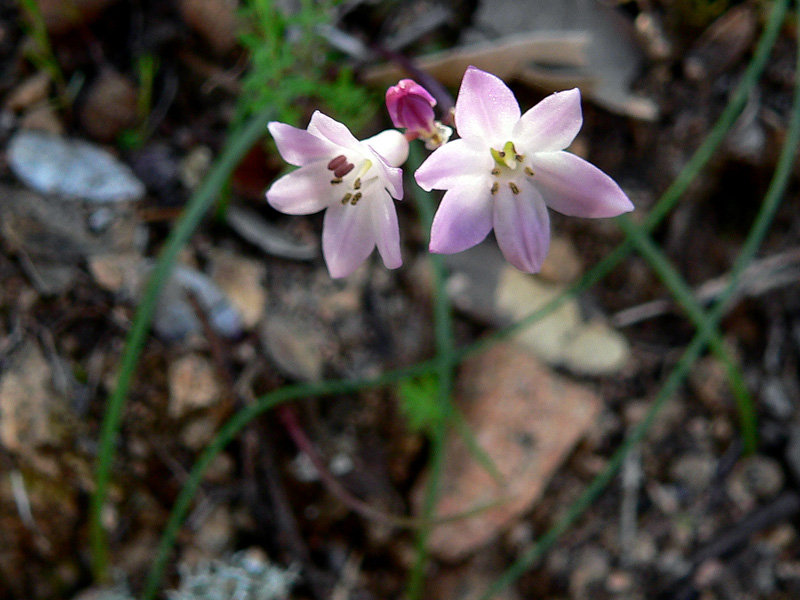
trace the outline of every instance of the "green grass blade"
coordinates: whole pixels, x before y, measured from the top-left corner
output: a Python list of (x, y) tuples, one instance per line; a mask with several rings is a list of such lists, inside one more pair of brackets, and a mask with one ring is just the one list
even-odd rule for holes
[[(445, 418), (439, 422), (431, 436), (431, 457), (429, 463), (429, 475), (424, 496), (421, 519), (425, 521), (431, 521), (441, 492), (447, 434), (452, 419), (453, 411), (451, 395), (453, 386), (454, 352), (454, 340), (452, 326), (452, 311), (450, 301), (446, 288), (446, 275), (443, 257), (437, 254), (429, 254), (433, 272), (434, 294), (434, 319), (436, 350), (436, 371), (438, 383), (437, 401)], [(427, 543), (434, 525), (429, 525), (419, 529), (415, 543), (416, 558), (410, 574), (406, 592), (406, 600), (417, 600), (423, 595), (425, 569), (429, 558)], [(414, 196), (423, 229), (429, 236), (435, 211), (432, 195), (414, 187)], [(422, 155), (418, 142), (411, 147), (411, 159), (408, 164), (409, 173), (422, 163)]]
[(757, 445), (757, 418), (753, 399), (747, 387), (740, 369), (728, 351), (720, 335), (711, 322), (710, 318), (694, 296), (693, 292), (664, 254), (646, 233), (625, 214), (617, 221), (633, 243), (639, 253), (644, 257), (679, 304), (685, 311), (694, 325), (708, 336), (710, 349), (724, 366), (739, 414), (742, 439), (745, 453), (749, 454), (755, 452)]
[(102, 513), (107, 498), (110, 476), (121, 419), (128, 391), (147, 337), (160, 290), (167, 280), (180, 251), (191, 236), (212, 203), (217, 193), (241, 159), (263, 133), (271, 117), (271, 111), (264, 111), (256, 116), (244, 127), (231, 137), (220, 158), (201, 187), (191, 199), (177, 224), (170, 234), (162, 250), (137, 310), (127, 338), (116, 386), (108, 400), (101, 430), (95, 480), (95, 491), (91, 498), (89, 523), (93, 574), (98, 581), (106, 580), (108, 575), (108, 538), (102, 523)]

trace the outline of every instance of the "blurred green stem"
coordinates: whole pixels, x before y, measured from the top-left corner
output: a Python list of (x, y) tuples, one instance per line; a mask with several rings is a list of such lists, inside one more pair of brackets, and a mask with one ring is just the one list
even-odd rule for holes
[[(442, 255), (430, 253), (429, 257), (433, 272), (434, 295), (434, 320), (436, 347), (437, 400), (443, 418), (438, 420), (430, 437), (431, 451), (428, 476), (422, 508), (422, 521), (431, 521), (435, 512), (441, 489), (448, 429), (453, 421), (453, 411), (451, 395), (453, 386), (454, 352), (451, 306), (446, 287), (446, 275)], [(433, 526), (419, 528), (415, 544), (416, 556), (409, 578), (406, 594), (407, 600), (418, 600), (423, 594), (426, 569), (429, 557), (428, 542)], [(423, 231), (429, 236), (435, 210), (431, 195), (413, 186), (415, 200)], [(413, 143), (408, 169), (411, 173), (423, 162), (420, 143)]]
[(658, 246), (626, 214), (616, 220), (639, 252), (654, 270), (676, 300), (685, 311), (696, 328), (708, 337), (710, 349), (725, 368), (729, 383), (739, 414), (744, 453), (751, 454), (757, 450), (757, 418), (753, 399), (748, 389), (739, 367), (728, 351), (720, 334), (712, 324), (709, 316), (696, 299), (692, 291)]
[(108, 577), (108, 536), (103, 524), (103, 514), (107, 498), (111, 471), (125, 402), (150, 326), (160, 291), (167, 280), (180, 251), (191, 236), (214, 200), (219, 190), (237, 164), (258, 138), (262, 136), (272, 115), (272, 110), (265, 110), (255, 115), (241, 130), (232, 134), (218, 161), (202, 185), (191, 199), (178, 222), (167, 239), (139, 304), (126, 340), (124, 354), (121, 361), (116, 387), (107, 402), (101, 430), (95, 480), (96, 487), (91, 499), (89, 520), (93, 575), (97, 581), (106, 581)]

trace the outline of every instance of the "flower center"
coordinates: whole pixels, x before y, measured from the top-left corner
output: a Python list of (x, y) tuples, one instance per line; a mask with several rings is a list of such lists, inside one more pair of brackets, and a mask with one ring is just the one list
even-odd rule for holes
[(495, 164), (490, 173), (497, 179), (492, 183), (491, 194), (494, 195), (498, 193), (501, 183), (507, 184), (512, 193), (516, 195), (520, 193), (520, 183), (525, 177), (532, 178), (534, 173), (531, 167), (525, 163), (525, 156), (517, 152), (512, 141), (507, 141), (501, 151), (490, 147), (490, 152)]
[(333, 186), (342, 186), (346, 191), (341, 199), (341, 203), (345, 205), (349, 204), (355, 206), (363, 196), (363, 190), (367, 187), (374, 181), (378, 179), (377, 175), (370, 177), (366, 177), (374, 163), (368, 159), (363, 159), (360, 163), (358, 168), (343, 155), (339, 155), (332, 159), (327, 166), (328, 170), (332, 171), (333, 177), (329, 183)]

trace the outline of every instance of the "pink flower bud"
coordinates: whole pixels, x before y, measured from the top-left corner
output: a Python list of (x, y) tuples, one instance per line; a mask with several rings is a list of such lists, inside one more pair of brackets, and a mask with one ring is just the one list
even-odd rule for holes
[(394, 126), (400, 128), (405, 128), (412, 132), (425, 137), (435, 132), (437, 128), (434, 118), (433, 108), (437, 102), (428, 91), (411, 79), (403, 79), (396, 85), (389, 88), (386, 94), (386, 105)]

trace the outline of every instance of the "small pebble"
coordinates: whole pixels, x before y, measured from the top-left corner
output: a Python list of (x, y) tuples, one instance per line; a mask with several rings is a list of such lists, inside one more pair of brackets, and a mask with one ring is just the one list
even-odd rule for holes
[(675, 482), (683, 485), (693, 492), (699, 492), (705, 490), (709, 486), (715, 472), (717, 462), (715, 456), (708, 454), (693, 453), (680, 456), (677, 460), (673, 461), (670, 467), (670, 473), (672, 478)]

